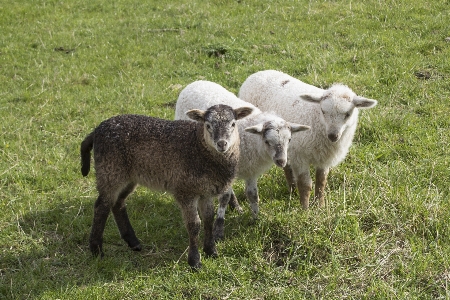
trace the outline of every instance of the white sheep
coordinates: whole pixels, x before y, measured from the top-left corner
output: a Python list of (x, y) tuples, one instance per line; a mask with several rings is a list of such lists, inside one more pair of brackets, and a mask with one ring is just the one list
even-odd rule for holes
[(309, 168), (312, 164), (316, 170), (315, 197), (321, 207), (324, 203), (324, 191), (330, 167), (334, 167), (344, 159), (352, 143), (358, 120), (358, 109), (367, 109), (375, 106), (378, 101), (358, 96), (347, 86), (340, 84), (335, 84), (326, 90), (307, 84), (279, 71), (267, 70), (255, 73), (248, 77), (241, 87), (238, 95), (242, 99), (253, 104), (260, 109), (273, 111), (286, 120), (293, 122), (297, 122), (311, 126), (311, 130), (301, 135), (294, 136), (288, 151), (288, 163), (284, 169), (288, 185), (291, 191), (297, 186), (299, 191), (301, 204), (304, 209), (309, 208), (309, 199), (312, 187), (312, 181)]
[[(251, 115), (237, 121), (240, 139), (240, 155), (237, 178), (244, 180), (246, 185), (245, 192), (254, 217), (257, 217), (259, 210), (259, 198), (257, 184), (258, 177), (267, 171), (274, 163), (279, 167), (285, 167), (287, 160), (287, 150), (292, 133), (306, 130), (310, 127), (288, 122), (270, 112), (263, 112), (251, 104), (241, 100), (220, 85), (209, 81), (197, 81), (188, 85), (180, 94), (176, 106), (175, 119), (187, 119), (185, 112), (192, 109), (203, 109), (212, 105), (221, 104), (229, 105), (234, 108), (241, 107), (252, 107), (253, 111)], [(235, 205), (238, 211), (242, 211), (231, 188), (219, 197), (219, 206), (214, 227), (214, 235), (216, 239), (224, 239), (224, 219), (226, 207), (228, 203)]]
[(204, 252), (209, 256), (218, 256), (213, 235), (214, 208), (212, 198), (228, 190), (236, 176), (239, 157), (239, 134), (235, 124), (237, 120), (250, 114), (253, 109), (246, 107), (233, 109), (225, 105), (216, 105), (204, 110), (191, 110), (186, 113), (194, 122), (181, 120), (172, 121), (138, 115), (119, 115), (104, 121), (82, 141), (80, 149), (81, 156), (82, 176), (89, 174), (91, 150), (94, 154), (98, 196), (94, 206), (94, 217), (89, 241), (91, 253), (103, 255), (103, 233), (108, 215), (112, 211), (121, 236), (133, 250), (141, 251), (141, 245), (134, 232), (126, 211), (125, 200), (134, 190), (138, 184), (157, 190), (167, 191), (173, 194), (180, 207), (189, 237), (188, 263), (193, 269), (201, 266), (198, 244), (200, 226), (199, 209), (204, 226)]

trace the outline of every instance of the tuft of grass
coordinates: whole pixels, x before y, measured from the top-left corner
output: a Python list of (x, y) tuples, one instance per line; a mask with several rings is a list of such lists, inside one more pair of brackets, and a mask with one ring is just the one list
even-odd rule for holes
[[(211, 3), (184, 0), (168, 1), (69, 1), (18, 0), (2, 3), (0, 14), (0, 298), (5, 299), (337, 299), (449, 299), (450, 261), (449, 114), (450, 38), (448, 1), (279, 1), (215, 1)], [(198, 272), (191, 272), (186, 262), (187, 234), (178, 208), (170, 195), (139, 188), (127, 201), (130, 219), (143, 245), (143, 252), (136, 253), (129, 250), (120, 238), (112, 217), (107, 222), (104, 238), (105, 258), (92, 258), (87, 246), (96, 195), (94, 171), (85, 179), (80, 175), (79, 146), (83, 138), (104, 119), (123, 113), (137, 113), (172, 119), (177, 98), (182, 88), (196, 79), (215, 81), (235, 93), (250, 74), (263, 69), (278, 69), (316, 86), (327, 87), (336, 82), (345, 83), (358, 94), (379, 100), (377, 108), (362, 112), (354, 142), (345, 161), (331, 171), (326, 192), (327, 208), (302, 211), (296, 194), (289, 195), (281, 169), (275, 168), (260, 178), (261, 216), (253, 221), (245, 199), (243, 182), (236, 182), (235, 189), (246, 213), (228, 212), (225, 229), (226, 239), (218, 244), (219, 259), (203, 259), (203, 268)]]

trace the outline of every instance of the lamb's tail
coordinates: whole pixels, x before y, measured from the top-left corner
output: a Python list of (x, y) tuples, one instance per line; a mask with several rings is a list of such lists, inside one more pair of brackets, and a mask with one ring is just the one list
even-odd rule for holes
[(81, 158), (81, 172), (83, 176), (87, 176), (89, 172), (90, 169), (91, 151), (93, 149), (94, 137), (94, 132), (92, 132), (85, 138), (81, 144), (80, 150)]

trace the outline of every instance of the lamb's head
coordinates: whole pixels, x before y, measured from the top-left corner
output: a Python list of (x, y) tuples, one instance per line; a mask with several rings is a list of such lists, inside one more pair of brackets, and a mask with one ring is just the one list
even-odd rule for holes
[(377, 104), (376, 100), (364, 98), (356, 95), (351, 89), (344, 85), (340, 84), (335, 84), (321, 94), (307, 94), (299, 96), (304, 100), (320, 104), (321, 111), (320, 115), (321, 121), (324, 125), (326, 129), (326, 135), (331, 142), (337, 142), (341, 137), (345, 129), (353, 125), (357, 122), (358, 114), (358, 108), (363, 109), (368, 109), (373, 107)]
[(262, 123), (246, 128), (245, 131), (260, 135), (264, 142), (266, 151), (278, 167), (285, 167), (287, 162), (287, 152), (292, 133), (309, 130), (309, 126), (291, 123), (277, 117)]
[(226, 153), (239, 139), (238, 129), (236, 125), (236, 121), (247, 116), (252, 113), (253, 108), (247, 107), (243, 107), (234, 109), (229, 106), (220, 104), (212, 106), (205, 111), (196, 109), (186, 112), (188, 117), (198, 122), (203, 123), (204, 129), (204, 138), (206, 143), (221, 153)]

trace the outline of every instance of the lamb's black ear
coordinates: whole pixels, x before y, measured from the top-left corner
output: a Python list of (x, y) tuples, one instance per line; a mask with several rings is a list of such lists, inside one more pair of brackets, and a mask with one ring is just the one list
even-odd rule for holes
[(238, 120), (243, 118), (249, 115), (253, 112), (253, 108), (249, 107), (241, 107), (234, 110), (236, 116), (236, 120)]
[(186, 115), (191, 119), (198, 122), (204, 122), (204, 119), (205, 111), (197, 109), (193, 109), (186, 112)]
[(303, 94), (299, 96), (302, 100), (315, 103), (319, 103), (322, 99), (322, 95), (318, 94)]

